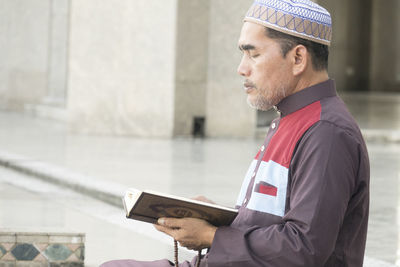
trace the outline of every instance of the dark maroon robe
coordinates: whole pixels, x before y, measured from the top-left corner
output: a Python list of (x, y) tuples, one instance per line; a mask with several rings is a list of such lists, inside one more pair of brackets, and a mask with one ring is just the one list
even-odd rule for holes
[[(218, 228), (211, 247), (202, 260), (202, 266), (215, 266), (250, 267), (254, 266), (275, 267), (326, 267), (335, 266), (362, 267), (366, 240), (369, 204), (369, 163), (367, 150), (358, 126), (346, 108), (342, 100), (337, 96), (334, 81), (329, 80), (286, 97), (276, 106), (281, 116), (272, 122), (265, 141), (246, 174), (237, 203), (239, 213), (232, 225)], [(146, 267), (171, 266), (168, 260), (151, 262), (113, 261), (101, 267)], [(196, 259), (191, 262), (185, 262), (180, 266), (194, 266)]]

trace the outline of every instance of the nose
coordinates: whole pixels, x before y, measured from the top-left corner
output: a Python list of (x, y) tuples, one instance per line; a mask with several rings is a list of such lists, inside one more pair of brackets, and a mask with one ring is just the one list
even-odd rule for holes
[(238, 74), (244, 77), (248, 77), (250, 74), (251, 73), (250, 68), (245, 55), (243, 55), (240, 63), (237, 69)]

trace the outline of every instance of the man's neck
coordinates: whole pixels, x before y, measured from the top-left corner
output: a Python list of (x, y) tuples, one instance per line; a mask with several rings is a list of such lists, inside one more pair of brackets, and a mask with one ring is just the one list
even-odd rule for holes
[(329, 78), (328, 74), (326, 70), (322, 70), (324, 71), (312, 71), (305, 75), (300, 78), (297, 83), (294, 90), (292, 91), (292, 95), (293, 94), (300, 91), (304, 89), (323, 82), (328, 80)]

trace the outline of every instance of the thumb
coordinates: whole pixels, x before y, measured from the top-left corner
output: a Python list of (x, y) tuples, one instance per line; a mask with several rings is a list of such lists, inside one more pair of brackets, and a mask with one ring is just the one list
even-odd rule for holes
[(166, 222), (165, 218), (159, 218), (157, 222), (158, 225), (166, 226)]

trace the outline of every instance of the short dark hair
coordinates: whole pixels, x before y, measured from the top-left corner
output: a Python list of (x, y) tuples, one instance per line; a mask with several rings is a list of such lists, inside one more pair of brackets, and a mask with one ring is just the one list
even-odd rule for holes
[(272, 39), (276, 39), (279, 43), (281, 47), (281, 50), (283, 57), (286, 57), (287, 53), (297, 45), (302, 45), (306, 47), (307, 51), (311, 54), (313, 69), (317, 71), (326, 70), (328, 69), (328, 65), (329, 49), (327, 45), (320, 44), (309, 40), (297, 37), (277, 31), (273, 29), (266, 28), (266, 36)]

